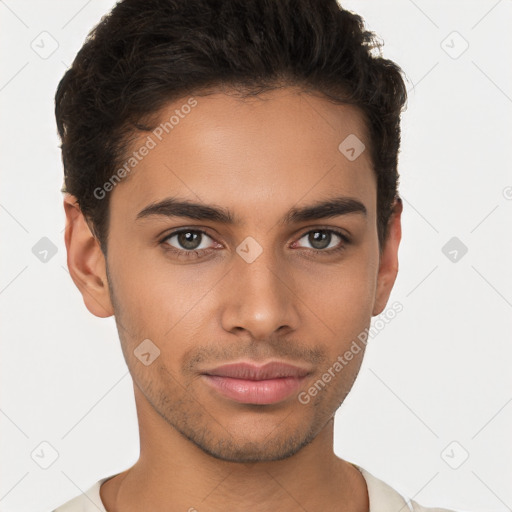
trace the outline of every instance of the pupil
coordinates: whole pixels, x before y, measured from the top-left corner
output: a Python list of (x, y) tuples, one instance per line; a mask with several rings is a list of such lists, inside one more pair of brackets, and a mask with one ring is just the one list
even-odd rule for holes
[(195, 249), (197, 246), (196, 239), (200, 238), (198, 233), (188, 232), (183, 232), (178, 235), (179, 241), (179, 242), (184, 248), (191, 249)]
[[(313, 247), (317, 249), (322, 249), (328, 247), (328, 246), (330, 242), (330, 238), (331, 234), (326, 232), (327, 231), (314, 231), (314, 232), (310, 234), (309, 238), (311, 239), (309, 240)], [(319, 240), (320, 238), (320, 246), (316, 246), (315, 244), (317, 244)], [(316, 235), (320, 234), (320, 236)]]

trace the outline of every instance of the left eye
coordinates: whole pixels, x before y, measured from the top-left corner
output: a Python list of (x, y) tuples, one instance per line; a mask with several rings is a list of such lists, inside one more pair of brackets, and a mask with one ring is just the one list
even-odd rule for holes
[(306, 238), (308, 243), (309, 243), (313, 246), (312, 249), (316, 251), (321, 251), (330, 252), (330, 249), (334, 249), (339, 247), (339, 242), (331, 246), (331, 242), (335, 241), (332, 236), (334, 235), (340, 239), (345, 243), (348, 243), (349, 241), (347, 237), (341, 233), (335, 230), (327, 229), (314, 229), (304, 234), (299, 240)]

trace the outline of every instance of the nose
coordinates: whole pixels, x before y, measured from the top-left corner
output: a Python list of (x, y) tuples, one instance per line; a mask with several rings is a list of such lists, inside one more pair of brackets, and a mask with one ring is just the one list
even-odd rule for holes
[(234, 258), (233, 269), (228, 273), (229, 278), (222, 291), (223, 307), (221, 320), (223, 328), (228, 332), (247, 331), (253, 339), (267, 339), (278, 331), (288, 331), (297, 329), (299, 324), (299, 316), (297, 308), (298, 299), (293, 280), (290, 274), (284, 266), (284, 262), (278, 266), (270, 250), (265, 250), (253, 261), (249, 263), (237, 254)]

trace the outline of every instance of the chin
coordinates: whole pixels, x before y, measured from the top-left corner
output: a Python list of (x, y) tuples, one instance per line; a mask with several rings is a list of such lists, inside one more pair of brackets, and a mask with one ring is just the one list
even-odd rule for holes
[(217, 459), (229, 462), (247, 463), (276, 461), (286, 459), (294, 455), (313, 439), (305, 439), (300, 442), (292, 439), (288, 439), (285, 441), (279, 440), (275, 440), (265, 443), (260, 443), (243, 441), (239, 443), (233, 440), (220, 440), (215, 446), (196, 444), (200, 448), (206, 453)]

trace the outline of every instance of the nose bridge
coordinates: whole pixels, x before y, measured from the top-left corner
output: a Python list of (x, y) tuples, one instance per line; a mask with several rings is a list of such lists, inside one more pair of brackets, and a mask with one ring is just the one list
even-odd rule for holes
[(230, 273), (231, 279), (224, 304), (223, 320), (224, 328), (229, 331), (237, 327), (250, 331), (255, 338), (265, 338), (281, 327), (285, 326), (296, 328), (298, 319), (293, 299), (292, 284), (288, 282), (287, 272), (283, 272), (282, 263), (277, 261), (273, 249), (269, 245), (265, 247), (254, 238), (248, 237), (239, 244), (234, 255), (234, 267)]
[(262, 297), (268, 292), (270, 298), (281, 294), (281, 289), (284, 285), (283, 281), (284, 275), (279, 276), (278, 266), (281, 268), (281, 273), (283, 273), (282, 265), (276, 259), (270, 247), (259, 249), (249, 242), (245, 242), (237, 248), (238, 259), (236, 259), (236, 273), (240, 281), (246, 289), (259, 292)]

